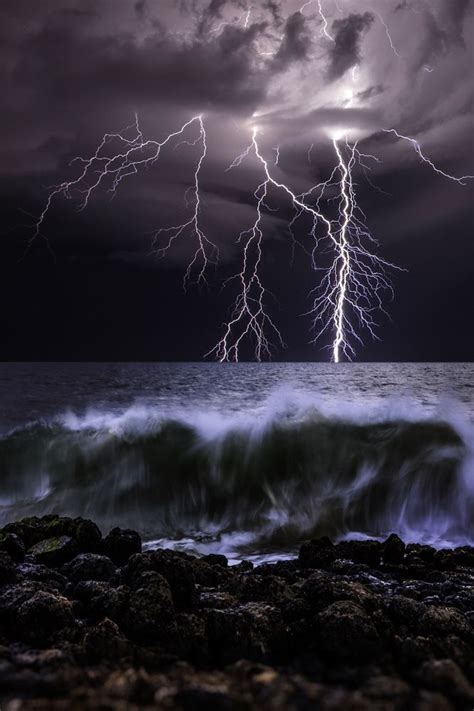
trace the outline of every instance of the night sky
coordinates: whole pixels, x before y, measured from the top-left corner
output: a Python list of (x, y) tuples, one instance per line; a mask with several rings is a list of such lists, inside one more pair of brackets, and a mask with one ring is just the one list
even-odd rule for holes
[[(255, 222), (255, 190), (262, 181), (262, 167), (252, 154), (232, 172), (225, 169), (249, 144), (257, 121), (261, 151), (273, 162), (275, 146), (281, 147), (279, 165), (273, 165), (275, 177), (299, 194), (328, 177), (336, 162), (331, 137), (339, 130), (381, 162), (370, 161), (369, 181), (361, 168), (355, 168), (356, 192), (371, 232), (378, 239), (377, 254), (407, 271), (393, 272), (394, 299), (383, 301), (388, 315), (377, 313), (379, 342), (364, 334), (356, 359), (364, 361), (474, 361), (473, 306), (473, 179), (463, 185), (442, 176), (423, 163), (410, 144), (382, 131), (390, 127), (414, 139), (439, 169), (453, 176), (474, 174), (473, 125), (474, 3), (469, 0), (320, 0), (327, 22), (326, 35), (317, 3), (288, 0), (138, 0), (0, 0), (2, 107), (0, 114), (0, 175), (3, 251), (0, 271), (2, 360), (198, 360), (218, 342), (236, 294), (236, 282), (222, 283), (239, 270), (243, 252), (237, 236)], [(196, 246), (193, 234), (183, 234), (163, 260), (151, 253), (152, 232), (190, 219), (189, 193), (199, 155), (195, 125), (185, 136), (188, 146), (175, 142), (163, 150), (159, 162), (122, 181), (113, 200), (106, 182), (92, 195), (86, 210), (78, 212), (80, 194), (55, 198), (42, 226), (42, 237), (30, 242), (51, 185), (76, 178), (79, 166), (70, 160), (93, 153), (105, 132), (116, 132), (133, 123), (137, 112), (144, 137), (160, 141), (195, 115), (204, 115), (208, 150), (200, 174), (201, 226), (220, 251), (219, 265), (209, 267), (207, 287), (190, 284), (185, 294), (182, 279)], [(287, 346), (273, 350), (274, 360), (329, 360), (330, 331), (315, 345), (310, 345), (309, 293), (320, 277), (311, 269), (305, 225), (298, 223), (295, 234), (306, 248), (293, 251), (287, 223), (294, 217), (287, 199), (275, 190), (265, 213), (261, 277), (269, 291), (267, 307)], [(241, 359), (251, 359), (253, 348), (243, 344)]]

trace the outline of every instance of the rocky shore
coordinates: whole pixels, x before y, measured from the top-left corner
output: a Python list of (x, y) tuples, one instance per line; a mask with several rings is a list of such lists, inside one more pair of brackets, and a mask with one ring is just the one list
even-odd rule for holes
[(135, 531), (115, 529), (104, 537), (92, 521), (49, 516), (10, 523), (0, 531), (0, 706), (3, 711), (30, 709), (160, 709), (195, 710), (310, 709), (447, 711), (474, 708), (474, 549), (466, 547), (439, 551), (425, 545), (406, 545), (394, 534), (383, 543), (375, 541), (333, 543), (325, 538), (303, 543), (297, 559), (255, 567), (247, 561), (231, 567), (223, 556), (213, 555), (200, 558), (165, 550), (143, 552), (140, 537)]

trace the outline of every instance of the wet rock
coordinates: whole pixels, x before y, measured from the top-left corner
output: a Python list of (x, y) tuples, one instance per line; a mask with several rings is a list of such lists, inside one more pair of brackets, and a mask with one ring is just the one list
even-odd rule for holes
[(342, 541), (336, 545), (336, 549), (337, 557), (346, 558), (354, 562), (376, 568), (380, 563), (383, 547), (380, 542), (373, 540), (366, 540), (362, 541)]
[(241, 611), (233, 610), (210, 610), (207, 615), (207, 636), (209, 643), (210, 651), (213, 657), (213, 661), (219, 665), (223, 665), (231, 663), (239, 659), (247, 657), (251, 654), (252, 646), (252, 634), (250, 622)]
[(124, 566), (133, 554), (141, 553), (142, 548), (141, 537), (137, 532), (130, 529), (122, 529), (117, 527), (111, 530), (104, 540), (104, 551), (118, 567)]
[(24, 559), (25, 553), (25, 545), (19, 536), (14, 533), (0, 532), (0, 552), (7, 552), (15, 562), (20, 562)]
[(256, 574), (250, 576), (241, 576), (237, 581), (233, 580), (229, 586), (229, 591), (239, 599), (243, 603), (258, 601), (264, 601), (270, 603), (279, 603), (294, 596), (294, 594), (284, 580), (275, 576), (268, 575), (264, 576)]
[(418, 602), (402, 595), (395, 595), (382, 603), (390, 618), (395, 621), (398, 625), (406, 625), (411, 629), (415, 629), (419, 620), (425, 612), (425, 606)]
[(57, 570), (42, 564), (26, 561), (17, 565), (17, 571), (20, 578), (26, 581), (36, 581), (42, 584), (43, 589), (46, 589), (50, 591), (63, 591), (67, 584), (67, 579)]
[(52, 636), (56, 632), (73, 623), (73, 617), (71, 609), (71, 604), (66, 598), (41, 591), (36, 593), (30, 598), (21, 604), (18, 611), (18, 620), (21, 627), (22, 636), (34, 642), (43, 642)]
[(442, 636), (451, 634), (466, 638), (474, 638), (474, 635), (470, 625), (459, 611), (454, 608), (444, 607), (427, 606), (417, 621), (417, 627), (421, 634)]
[(228, 568), (228, 559), (224, 555), (214, 554), (210, 554), (202, 557), (203, 561), (212, 566), (218, 566), (224, 568)]
[(179, 612), (193, 609), (198, 599), (193, 564), (186, 557), (174, 552), (166, 550), (158, 550), (132, 555), (123, 571), (124, 582), (133, 587), (135, 579), (143, 572), (151, 571), (161, 574), (167, 581), (171, 589), (174, 605)]
[(76, 541), (69, 536), (64, 535), (60, 536), (44, 539), (29, 548), (28, 553), (32, 555), (38, 563), (54, 567), (59, 567), (76, 556), (79, 549)]
[(396, 534), (391, 534), (384, 542), (382, 545), (382, 558), (384, 563), (396, 565), (402, 563), (405, 555), (406, 545)]
[(17, 575), (15, 565), (11, 557), (8, 553), (4, 551), (0, 551), (0, 586), (10, 583), (15, 582)]
[(414, 559), (423, 561), (425, 563), (429, 564), (433, 561), (436, 551), (437, 550), (428, 545), (418, 544), (411, 543), (406, 546), (406, 551), (407, 561), (410, 561)]
[(300, 593), (310, 605), (312, 609), (321, 610), (327, 607), (334, 602), (344, 600), (350, 600), (363, 606), (373, 600), (373, 594), (362, 585), (358, 583), (346, 579), (336, 578), (323, 571), (318, 571), (310, 576), (304, 583), (301, 588)]
[(129, 645), (116, 624), (110, 620), (106, 619), (99, 624), (89, 629), (84, 637), (83, 644), (84, 653), (89, 661), (96, 662), (104, 660), (115, 661), (126, 655), (129, 650)]
[(474, 704), (474, 688), (468, 681), (455, 662), (449, 659), (435, 659), (427, 661), (423, 664), (418, 674), (418, 678), (421, 683), (429, 688), (445, 693), (448, 697), (452, 697), (460, 703), (470, 704)]
[(303, 568), (322, 568), (328, 565), (337, 558), (335, 547), (328, 537), (322, 537), (322, 538), (310, 540), (302, 545), (299, 552), (298, 561)]
[(97, 621), (106, 617), (114, 621), (119, 622), (123, 616), (128, 599), (129, 589), (124, 587), (114, 588), (106, 582), (91, 580), (80, 582), (76, 585), (72, 594), (73, 598), (80, 601), (83, 605), (85, 615), (88, 617)]
[(150, 571), (141, 574), (129, 596), (123, 622), (123, 627), (131, 638), (142, 643), (154, 642), (165, 639), (167, 635), (172, 635), (175, 627), (173, 600), (170, 587), (166, 579), (156, 572)]
[(115, 566), (109, 558), (100, 554), (85, 553), (77, 556), (66, 565), (63, 569), (66, 576), (73, 582), (88, 581), (92, 580), (101, 581), (109, 581), (114, 575), (116, 571)]
[(341, 601), (332, 604), (318, 615), (318, 640), (322, 653), (330, 659), (337, 660), (344, 660), (354, 662), (372, 658), (379, 652), (381, 647), (379, 634), (369, 615), (360, 606), (351, 602)]
[(121, 670), (113, 673), (109, 676), (105, 684), (105, 691), (114, 698), (129, 702), (139, 706), (146, 705), (153, 707), (153, 704), (156, 688), (149, 674), (143, 669), (137, 669), (130, 668), (123, 671)]
[(102, 548), (102, 535), (100, 530), (94, 522), (86, 519), (79, 518), (74, 520), (73, 525), (74, 536), (81, 552), (100, 552)]

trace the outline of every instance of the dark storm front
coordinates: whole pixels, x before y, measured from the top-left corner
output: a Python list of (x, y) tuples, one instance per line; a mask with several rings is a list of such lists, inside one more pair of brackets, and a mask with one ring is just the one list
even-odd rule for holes
[(49, 512), (93, 517), (106, 529), (114, 525), (138, 527), (151, 544), (207, 552), (278, 557), (293, 549), (300, 540), (316, 535), (382, 537), (396, 531), (406, 540), (444, 546), (471, 542), (474, 516), (472, 453), (472, 365), (349, 365), (336, 369), (320, 364), (229, 365), (167, 364), (22, 364), (2, 366), (1, 522)]

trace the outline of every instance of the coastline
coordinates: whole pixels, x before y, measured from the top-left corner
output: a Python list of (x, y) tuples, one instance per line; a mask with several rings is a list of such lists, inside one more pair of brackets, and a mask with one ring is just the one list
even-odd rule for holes
[(248, 560), (231, 567), (224, 556), (210, 555), (200, 558), (167, 550), (143, 551), (138, 533), (114, 528), (105, 538), (93, 521), (52, 516), (19, 520), (0, 529), (0, 695), (2, 711), (29, 709), (362, 709), (471, 709), (474, 704), (474, 547), (437, 550), (429, 546), (404, 543), (394, 534), (385, 541), (344, 541), (334, 545), (327, 537), (303, 543), (297, 559), (253, 566)]

